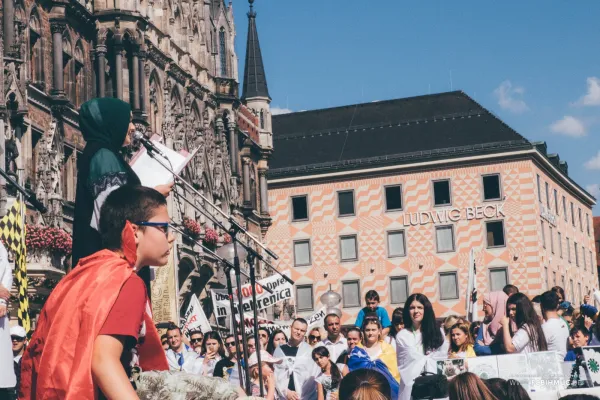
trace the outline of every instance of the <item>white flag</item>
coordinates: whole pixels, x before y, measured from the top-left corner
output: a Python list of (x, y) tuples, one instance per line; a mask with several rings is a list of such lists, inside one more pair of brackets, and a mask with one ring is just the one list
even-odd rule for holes
[(196, 295), (192, 293), (189, 305), (185, 314), (185, 316), (182, 320), (181, 327), (183, 334), (189, 338), (189, 331), (200, 330), (204, 333), (212, 331), (211, 327), (200, 303)]

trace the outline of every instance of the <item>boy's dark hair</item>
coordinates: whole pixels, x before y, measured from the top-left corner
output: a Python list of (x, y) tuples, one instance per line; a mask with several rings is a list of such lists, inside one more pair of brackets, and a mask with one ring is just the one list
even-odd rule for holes
[(366, 293), (365, 298), (366, 301), (372, 300), (376, 300), (376, 301), (380, 302), (380, 298), (378, 292), (374, 290), (370, 290)]
[(590, 332), (585, 326), (575, 326), (570, 330), (569, 334), (571, 337), (580, 332), (585, 336), (589, 337), (591, 333)]
[(292, 326), (295, 322), (299, 322), (305, 325), (308, 325), (308, 321), (307, 323), (306, 319), (302, 318), (298, 317), (300, 318), (295, 318), (292, 323)]
[(167, 329), (167, 332), (170, 331), (176, 330), (179, 331), (180, 334), (182, 334), (182, 332), (180, 328), (176, 325), (174, 324), (170, 324)]
[(543, 293), (540, 297), (540, 302), (542, 310), (547, 311), (557, 311), (560, 303), (559, 297), (556, 292), (550, 290)]
[(203, 332), (200, 330), (194, 330), (192, 331), (189, 332), (190, 339), (192, 335), (196, 334), (200, 334), (204, 336)]
[(328, 321), (328, 320), (330, 317), (334, 317), (340, 319), (340, 318), (337, 314), (333, 313), (329, 313), (331, 314), (327, 314), (324, 319), (324, 328), (326, 328)]
[(125, 185), (111, 192), (102, 206), (99, 225), (99, 229), (102, 241), (105, 248), (111, 250), (116, 250), (121, 249), (122, 245), (121, 241), (122, 233), (127, 221), (134, 223), (147, 221), (152, 218), (159, 207), (168, 205), (165, 196), (154, 189), (142, 186), (135, 185)]
[(508, 284), (504, 286), (503, 291), (506, 295), (510, 296), (514, 294), (519, 293), (519, 289), (514, 285), (510, 284)]

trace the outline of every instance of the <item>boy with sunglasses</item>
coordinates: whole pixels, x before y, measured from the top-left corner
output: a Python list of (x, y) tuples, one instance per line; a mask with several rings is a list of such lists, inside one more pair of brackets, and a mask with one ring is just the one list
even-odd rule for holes
[(145, 284), (137, 274), (139, 268), (147, 265), (162, 266), (167, 264), (174, 237), (168, 232), (169, 216), (165, 197), (154, 189), (138, 186), (125, 185), (112, 192), (102, 206), (99, 229), (105, 249), (80, 260), (79, 265), (63, 278), (53, 291), (41, 311), (36, 330), (22, 359), (20, 399), (52, 398), (95, 399), (104, 397), (114, 399), (139, 399), (129, 379), (128, 371), (133, 364), (144, 370), (168, 371), (168, 366), (158, 333), (153, 322)]
[(199, 355), (202, 355), (202, 353), (203, 333), (199, 330), (195, 330), (197, 331), (192, 331), (190, 334), (190, 344), (195, 352)]
[[(231, 334), (226, 337), (224, 342), (228, 357), (222, 359), (218, 361), (215, 367), (213, 375), (215, 377), (220, 377), (224, 378), (229, 379), (230, 376), (236, 363), (236, 350), (235, 339), (234, 335)], [(241, 342), (241, 337), (239, 339)]]

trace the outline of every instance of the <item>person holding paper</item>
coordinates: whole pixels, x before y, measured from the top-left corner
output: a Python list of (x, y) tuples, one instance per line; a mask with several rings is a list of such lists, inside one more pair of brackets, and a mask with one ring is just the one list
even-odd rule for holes
[[(78, 160), (78, 170), (74, 221), (73, 230), (73, 242), (72, 265), (76, 266), (80, 259), (95, 253), (103, 248), (100, 236), (98, 231), (101, 206), (112, 191), (126, 184), (139, 185), (140, 181), (137, 176), (120, 154), (120, 149), (130, 144), (132, 135), (136, 128), (131, 121), (132, 117), (130, 104), (115, 98), (96, 98), (84, 103), (79, 110), (79, 120), (81, 132), (86, 143), (83, 153)], [(172, 184), (158, 186), (154, 188), (166, 197), (172, 188)]]

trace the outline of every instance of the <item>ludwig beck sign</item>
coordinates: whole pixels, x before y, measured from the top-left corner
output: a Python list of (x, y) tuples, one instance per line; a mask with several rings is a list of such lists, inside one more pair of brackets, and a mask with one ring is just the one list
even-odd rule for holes
[(403, 214), (402, 219), (404, 226), (409, 226), (426, 225), (431, 223), (438, 224), (452, 222), (457, 222), (461, 220), (470, 220), (485, 219), (502, 218), (506, 216), (503, 210), (504, 204), (489, 204), (463, 208), (446, 208), (438, 210), (417, 212), (415, 213), (407, 213)]

